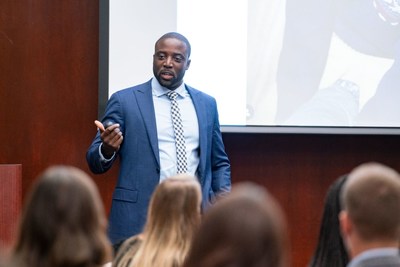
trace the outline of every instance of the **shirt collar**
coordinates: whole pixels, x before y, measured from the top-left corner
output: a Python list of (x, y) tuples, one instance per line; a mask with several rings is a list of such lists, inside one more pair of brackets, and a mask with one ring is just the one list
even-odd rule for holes
[(377, 249), (373, 249), (367, 250), (358, 255), (350, 262), (348, 266), (350, 267), (355, 266), (360, 262), (367, 259), (376, 257), (381, 256), (397, 256), (399, 255), (399, 251), (398, 248), (375, 248)]
[[(155, 77), (153, 77), (151, 83), (153, 95), (159, 97), (166, 94), (172, 90), (162, 86)], [(182, 83), (179, 87), (174, 90), (176, 93), (182, 97), (184, 97), (186, 89), (184, 83)]]

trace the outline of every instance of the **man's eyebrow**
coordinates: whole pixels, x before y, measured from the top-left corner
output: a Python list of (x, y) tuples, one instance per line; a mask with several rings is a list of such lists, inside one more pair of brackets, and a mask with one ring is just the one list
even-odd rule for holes
[[(181, 57), (183, 59), (187, 58), (186, 57), (184, 54), (180, 53), (172, 53), (172, 56), (175, 57)], [(167, 54), (169, 53), (165, 51), (158, 51), (154, 53), (156, 54), (154, 55)]]

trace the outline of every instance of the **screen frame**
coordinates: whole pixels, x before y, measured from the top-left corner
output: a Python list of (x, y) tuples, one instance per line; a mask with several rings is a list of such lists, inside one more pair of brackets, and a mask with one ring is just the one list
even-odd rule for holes
[[(224, 133), (255, 133), (290, 134), (334, 134), (357, 135), (400, 135), (400, 127), (356, 127), (352, 126), (346, 127), (322, 126), (285, 126), (273, 125), (263, 126), (241, 125), (221, 125), (221, 131)], [(110, 8), (110, 0), (99, 0), (99, 46), (98, 93), (98, 118), (102, 118), (107, 104), (109, 92), (109, 37), (110, 31), (109, 26), (110, 18), (109, 14)]]

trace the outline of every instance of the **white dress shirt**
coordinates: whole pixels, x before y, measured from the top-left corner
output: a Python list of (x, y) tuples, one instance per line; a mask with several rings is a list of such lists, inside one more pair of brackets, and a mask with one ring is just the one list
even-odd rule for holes
[[(156, 119), (158, 142), (160, 161), (160, 181), (177, 173), (177, 162), (175, 140), (173, 126), (171, 116), (171, 102), (167, 95), (166, 95), (170, 90), (160, 85), (156, 78), (153, 77), (151, 85)], [(181, 115), (185, 139), (188, 171), (188, 174), (195, 175), (199, 164), (199, 129), (196, 111), (190, 95), (186, 89), (184, 83), (173, 91), (178, 93), (177, 100)]]

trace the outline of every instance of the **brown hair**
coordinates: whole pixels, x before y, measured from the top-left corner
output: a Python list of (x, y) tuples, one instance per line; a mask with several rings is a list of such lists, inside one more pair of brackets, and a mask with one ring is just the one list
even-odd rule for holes
[(12, 254), (11, 265), (37, 267), (77, 266), (82, 267), (100, 266), (111, 259), (111, 247), (106, 234), (106, 220), (101, 199), (95, 185), (89, 176), (81, 170), (70, 166), (54, 166), (49, 168), (37, 179), (26, 200), (20, 223), (17, 242)]
[(184, 266), (191, 267), (213, 267), (222, 266), (247, 267), (266, 266), (277, 267), (288, 266), (288, 241), (286, 220), (280, 206), (272, 196), (262, 187), (249, 182), (244, 182), (239, 184), (235, 184), (231, 194), (220, 200), (205, 214), (199, 230), (195, 237), (193, 245), (186, 262)]

